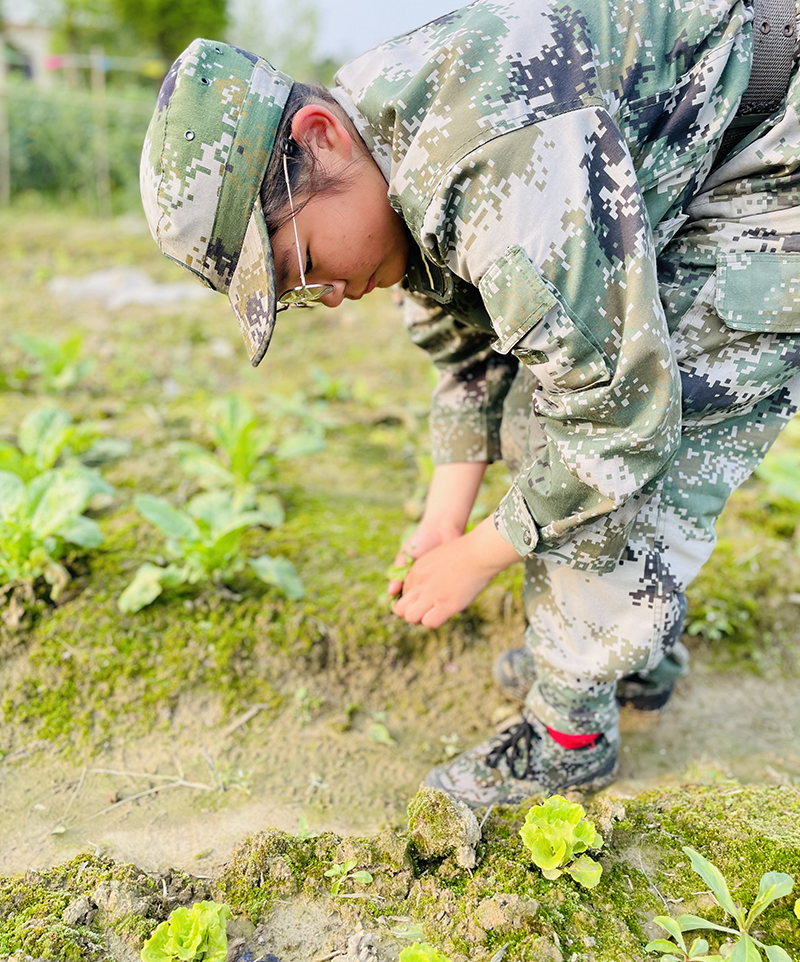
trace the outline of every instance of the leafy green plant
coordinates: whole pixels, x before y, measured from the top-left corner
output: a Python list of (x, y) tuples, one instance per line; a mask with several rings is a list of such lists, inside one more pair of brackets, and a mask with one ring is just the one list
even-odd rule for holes
[(97, 522), (83, 515), (91, 500), (97, 494), (111, 495), (115, 491), (97, 472), (79, 465), (47, 470), (27, 481), (13, 472), (0, 470), (0, 580), (4, 588), (24, 584), (32, 585), (41, 576), (50, 587), (49, 596), (55, 601), (70, 579), (69, 571), (59, 562), (68, 544), (87, 549), (96, 548), (104, 540)]
[(83, 338), (77, 335), (59, 340), (51, 338), (40, 338), (18, 332), (12, 339), (27, 357), (30, 366), (21, 368), (19, 374), (25, 379), (36, 376), (41, 377), (43, 389), (48, 393), (63, 393), (77, 386), (90, 372), (94, 366), (95, 358), (81, 358)]
[(118, 608), (126, 613), (139, 611), (157, 598), (165, 588), (208, 581), (224, 583), (248, 565), (261, 580), (277, 588), (290, 599), (297, 600), (303, 596), (303, 588), (292, 564), (285, 558), (266, 555), (249, 559), (241, 553), (240, 544), (243, 532), (252, 526), (272, 524), (270, 513), (260, 511), (243, 511), (237, 508), (230, 492), (211, 491), (197, 495), (188, 502), (186, 511), (176, 508), (160, 497), (143, 494), (133, 500), (141, 516), (167, 535), (166, 552), (171, 562), (164, 566), (146, 562), (139, 567), (130, 585), (123, 591), (118, 600)]
[(98, 465), (125, 455), (130, 451), (130, 444), (127, 440), (100, 436), (97, 426), (94, 422), (73, 422), (69, 414), (55, 406), (51, 405), (30, 411), (21, 422), (17, 435), (17, 443), (0, 442), (0, 470), (12, 471), (27, 481), (43, 471), (56, 466), (79, 462), (88, 465)]
[(699, 938), (688, 950), (683, 937), (683, 932), (706, 929), (722, 932), (736, 937), (732, 950), (724, 956), (730, 962), (763, 962), (762, 949), (766, 954), (768, 962), (792, 962), (787, 953), (778, 945), (765, 945), (751, 934), (750, 929), (755, 921), (771, 903), (790, 894), (794, 886), (793, 877), (781, 872), (769, 872), (762, 875), (756, 900), (748, 912), (732, 899), (727, 883), (719, 869), (692, 848), (687, 846), (682, 849), (689, 856), (693, 870), (708, 884), (717, 903), (734, 921), (737, 928), (727, 927), (692, 914), (681, 914), (676, 920), (666, 916), (658, 916), (653, 920), (674, 938), (676, 943), (661, 939), (648, 943), (645, 951), (662, 952), (661, 962), (686, 962), (686, 960), (703, 959), (709, 962), (720, 960), (723, 955), (708, 955), (708, 942)]
[(346, 882), (351, 880), (365, 885), (370, 884), (373, 880), (373, 876), (367, 871), (363, 870), (353, 871), (357, 864), (355, 860), (347, 859), (342, 863), (334, 863), (332, 867), (324, 873), (325, 877), (333, 878), (334, 880), (331, 886), (331, 894), (335, 896), (339, 895), (341, 886)]
[(542, 871), (546, 879), (555, 880), (565, 872), (573, 877), (575, 881), (587, 888), (593, 888), (598, 884), (602, 871), (600, 864), (584, 853), (588, 849), (600, 849), (604, 840), (596, 831), (593, 823), (585, 817), (586, 813), (580, 804), (571, 802), (559, 795), (552, 795), (542, 804), (533, 806), (529, 811), (520, 832), (523, 842), (531, 853), (532, 860)]
[(233, 915), (227, 906), (210, 901), (204, 901), (193, 905), (191, 909), (180, 907), (174, 910), (166, 921), (162, 922), (145, 943), (141, 952), (141, 962), (225, 962), (228, 944), (225, 921)]
[(398, 962), (450, 962), (449, 957), (445, 955), (426, 942), (416, 943), (403, 949), (399, 955)]
[(179, 442), (176, 446), (181, 466), (188, 473), (195, 476), (203, 488), (231, 490), (238, 509), (258, 509), (269, 514), (271, 526), (276, 527), (283, 522), (283, 507), (274, 495), (260, 493), (258, 489), (274, 474), (277, 461), (319, 451), (324, 445), (324, 427), (317, 423), (292, 433), (280, 434), (275, 413), (283, 410), (280, 404), (273, 404), (273, 415), (266, 422), (257, 417), (248, 402), (239, 395), (231, 394), (216, 400), (210, 407), (210, 417), (206, 427), (214, 446), (213, 452), (194, 442)]

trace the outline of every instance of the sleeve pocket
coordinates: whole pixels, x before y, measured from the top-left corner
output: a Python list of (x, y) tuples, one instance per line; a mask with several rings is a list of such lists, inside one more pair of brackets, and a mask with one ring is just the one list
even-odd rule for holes
[(507, 250), (486, 272), (479, 283), (479, 290), (497, 337), (492, 349), (502, 354), (507, 354), (522, 336), (551, 309), (557, 305), (558, 301), (534, 268), (524, 251), (517, 244)]
[(549, 395), (565, 394), (586, 389), (609, 380), (609, 369), (604, 355), (581, 331), (537, 272), (522, 249), (514, 245), (487, 272), (479, 286), (497, 338), (491, 347), (503, 355), (511, 352), (534, 373), (542, 390)]
[(717, 256), (717, 282), (715, 308), (729, 328), (742, 331), (788, 333), (800, 333), (800, 253), (764, 252), (719, 252)]

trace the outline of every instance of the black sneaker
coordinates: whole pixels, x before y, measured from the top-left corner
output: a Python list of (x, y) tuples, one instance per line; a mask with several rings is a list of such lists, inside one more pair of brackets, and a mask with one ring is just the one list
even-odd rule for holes
[[(619, 704), (642, 711), (659, 711), (667, 704), (677, 678), (688, 672), (689, 652), (681, 642), (677, 642), (671, 652), (650, 672), (633, 674), (625, 677), (617, 683), (616, 697)], [(536, 676), (534, 659), (527, 646), (504, 651), (496, 660), (494, 666), (494, 677), (504, 694), (511, 700), (523, 703)]]
[(565, 749), (552, 738), (544, 725), (533, 716), (525, 715), (519, 723), (429, 772), (424, 781), (425, 786), (441, 789), (471, 807), (483, 807), (495, 804), (516, 804), (532, 795), (562, 792), (572, 787), (587, 791), (597, 791), (612, 781), (617, 769), (617, 735), (611, 733), (599, 735), (593, 744), (583, 748)]

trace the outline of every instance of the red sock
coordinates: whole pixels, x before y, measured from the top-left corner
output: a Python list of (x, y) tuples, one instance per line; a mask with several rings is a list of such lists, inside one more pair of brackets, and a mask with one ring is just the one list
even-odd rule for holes
[(562, 747), (566, 749), (574, 749), (587, 747), (593, 745), (600, 737), (600, 733), (592, 734), (570, 734), (559, 732), (547, 726), (547, 731), (556, 742)]

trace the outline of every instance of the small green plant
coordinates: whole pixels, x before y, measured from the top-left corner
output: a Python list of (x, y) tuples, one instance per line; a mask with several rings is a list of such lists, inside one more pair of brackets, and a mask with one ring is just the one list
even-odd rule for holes
[(60, 562), (67, 544), (87, 549), (97, 548), (104, 538), (96, 521), (83, 515), (94, 495), (113, 495), (114, 489), (97, 472), (79, 465), (72, 466), (44, 471), (27, 482), (16, 473), (0, 470), (0, 583), (6, 596), (17, 585), (31, 587), (40, 576), (48, 584), (50, 598), (55, 601), (71, 578), (69, 572)]
[(243, 511), (237, 508), (230, 492), (210, 491), (198, 495), (189, 501), (186, 512), (174, 507), (162, 498), (143, 494), (133, 500), (140, 515), (167, 535), (166, 552), (170, 560), (165, 566), (146, 562), (139, 567), (130, 585), (123, 591), (118, 600), (118, 608), (126, 614), (139, 611), (157, 598), (165, 588), (210, 581), (223, 584), (248, 565), (262, 581), (277, 588), (290, 599), (297, 600), (303, 596), (303, 587), (292, 564), (286, 558), (267, 555), (251, 558), (244, 556), (240, 548), (242, 533), (251, 526), (272, 524), (270, 513), (260, 511)]
[(725, 601), (717, 599), (708, 599), (699, 608), (691, 613), (686, 630), (690, 636), (701, 636), (710, 641), (719, 641), (726, 637), (734, 636), (740, 628), (750, 617), (749, 612), (743, 608), (732, 611)]
[(333, 878), (334, 880), (331, 886), (331, 895), (338, 896), (342, 885), (346, 882), (351, 880), (359, 883), (363, 885), (370, 884), (373, 880), (373, 876), (366, 870), (353, 871), (357, 864), (355, 860), (347, 859), (342, 863), (334, 863), (332, 867), (324, 873), (325, 877)]
[(542, 871), (545, 878), (555, 880), (565, 872), (585, 888), (593, 888), (598, 884), (602, 871), (601, 865), (584, 853), (588, 849), (600, 849), (604, 840), (596, 831), (593, 823), (585, 817), (586, 813), (580, 804), (571, 802), (559, 795), (553, 795), (542, 804), (533, 806), (527, 814), (525, 822), (520, 832), (523, 842), (531, 853), (532, 860)]
[(449, 957), (445, 955), (426, 942), (420, 942), (404, 948), (399, 955), (398, 962), (450, 962)]
[(314, 397), (319, 399), (340, 401), (349, 400), (352, 396), (352, 386), (351, 379), (347, 376), (332, 376), (317, 366), (312, 366), (308, 371), (311, 381), (311, 392)]
[[(658, 916), (653, 920), (675, 939), (675, 944), (665, 939), (651, 941), (645, 951), (662, 953), (661, 962), (686, 962), (697, 959), (716, 962), (724, 957), (731, 962), (763, 962), (762, 949), (766, 954), (768, 962), (792, 962), (787, 953), (778, 945), (766, 945), (749, 933), (752, 925), (771, 903), (790, 894), (795, 884), (790, 875), (778, 872), (767, 872), (761, 878), (756, 900), (747, 913), (740, 904), (733, 901), (727, 883), (718, 868), (689, 846), (682, 849), (689, 856), (693, 870), (704, 880), (711, 890), (716, 902), (734, 921), (738, 928), (727, 927), (695, 915), (683, 914), (676, 919), (666, 916)], [(709, 948), (705, 940), (698, 938), (688, 950), (683, 937), (683, 932), (707, 929), (725, 933), (736, 937), (733, 947), (725, 956), (708, 954)]]
[(27, 379), (37, 376), (41, 378), (43, 390), (48, 393), (63, 393), (77, 386), (90, 372), (94, 366), (94, 358), (81, 358), (82, 337), (77, 335), (61, 340), (34, 337), (26, 334), (18, 333), (12, 339), (28, 358), (29, 366), (21, 368), (17, 374), (19, 379)]
[[(271, 417), (265, 421), (257, 417), (249, 403), (242, 396), (232, 394), (218, 399), (210, 406), (210, 418), (206, 426), (214, 446), (213, 452), (194, 442), (179, 442), (176, 446), (181, 467), (188, 473), (196, 477), (201, 486), (207, 489), (231, 490), (237, 509), (257, 509), (270, 514), (270, 525), (275, 528), (283, 522), (283, 509), (276, 496), (259, 492), (259, 488), (275, 473), (277, 461), (316, 452), (324, 448), (324, 427), (316, 421), (289, 434), (279, 432), (277, 414), (284, 413), (285, 405), (273, 400)], [(291, 405), (286, 413), (297, 413)]]
[(193, 905), (191, 909), (180, 907), (174, 910), (166, 921), (162, 922), (145, 943), (141, 952), (141, 962), (225, 962), (228, 944), (225, 921), (233, 915), (227, 906), (210, 901), (204, 901)]
[(315, 714), (322, 705), (322, 700), (314, 694), (305, 686), (301, 686), (294, 691), (294, 712), (300, 723), (304, 725), (310, 723)]
[[(16, 445), (0, 441), (0, 469), (11, 471), (27, 481), (47, 469), (77, 461), (96, 464), (127, 452), (128, 444), (113, 438), (99, 439), (96, 426), (90, 422), (74, 423), (67, 413), (53, 405), (33, 410), (22, 420), (18, 432)], [(109, 441), (113, 450), (108, 450)]]

